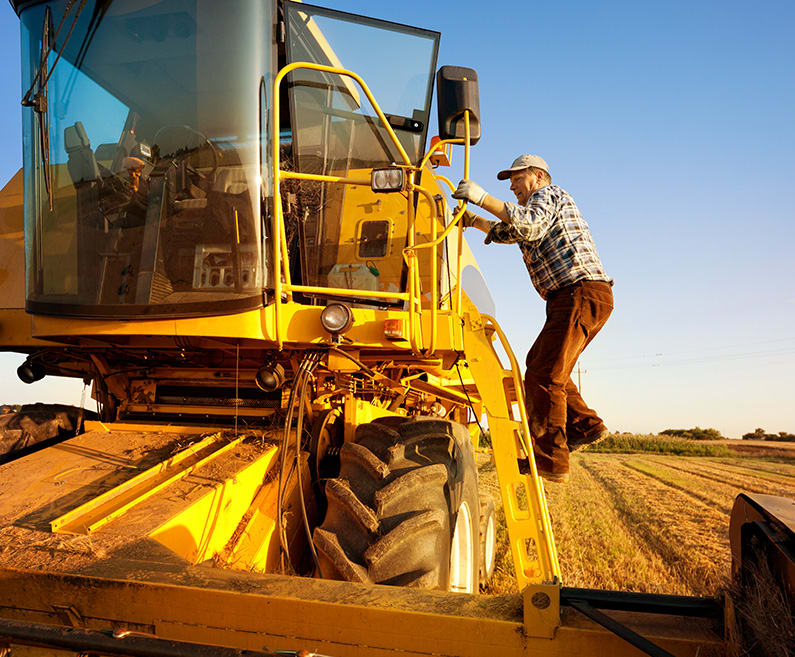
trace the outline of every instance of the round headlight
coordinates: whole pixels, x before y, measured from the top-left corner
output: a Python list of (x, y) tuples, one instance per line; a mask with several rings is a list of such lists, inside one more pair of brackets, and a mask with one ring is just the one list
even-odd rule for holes
[(17, 368), (17, 375), (21, 381), (27, 384), (31, 384), (43, 379), (46, 373), (43, 366), (38, 363), (27, 360)]
[(353, 322), (353, 315), (351, 309), (346, 305), (342, 303), (331, 303), (325, 307), (321, 313), (320, 320), (323, 327), (326, 331), (334, 335), (345, 333), (349, 330)]
[(285, 371), (281, 364), (276, 363), (271, 365), (265, 365), (258, 370), (255, 376), (255, 381), (258, 387), (264, 391), (269, 392), (273, 392), (279, 389), (283, 385), (285, 378)]
[(447, 411), (443, 405), (437, 401), (431, 405), (429, 410), (433, 414), (439, 417), (443, 417), (446, 415)]

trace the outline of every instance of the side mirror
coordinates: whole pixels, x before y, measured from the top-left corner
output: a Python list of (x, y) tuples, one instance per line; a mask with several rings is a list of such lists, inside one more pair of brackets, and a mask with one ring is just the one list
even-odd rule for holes
[(454, 66), (442, 66), (437, 73), (437, 100), (439, 135), (442, 140), (460, 138), (465, 138), (464, 111), (469, 110), (470, 134), (471, 145), (476, 144), (480, 138), (480, 113), (477, 74), (473, 69)]

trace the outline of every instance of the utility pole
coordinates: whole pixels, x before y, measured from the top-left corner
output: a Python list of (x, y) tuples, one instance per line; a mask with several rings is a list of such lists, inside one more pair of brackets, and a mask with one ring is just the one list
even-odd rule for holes
[(582, 370), (581, 367), (579, 360), (577, 363), (577, 376), (578, 380), (577, 385), (578, 390), (582, 395), (581, 378), (582, 374), (587, 374), (587, 370)]

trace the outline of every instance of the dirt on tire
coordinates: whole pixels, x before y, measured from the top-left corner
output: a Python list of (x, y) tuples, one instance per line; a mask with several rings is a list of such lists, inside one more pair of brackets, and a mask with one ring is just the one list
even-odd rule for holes
[(36, 446), (49, 441), (73, 437), (82, 430), (82, 419), (92, 419), (95, 414), (72, 406), (53, 404), (36, 403), (21, 406), (19, 410), (6, 410), (10, 407), (3, 407), (7, 412), (0, 413), (0, 459), (6, 460), (17, 454), (26, 453)]
[[(450, 544), (458, 510), (464, 497), (477, 499), (477, 478), (472, 447), (465, 428), (448, 421), (428, 418), (389, 418), (358, 426), (354, 442), (344, 444), (340, 452), (340, 474), (326, 483), (327, 512), (322, 524), (314, 530), (313, 539), (317, 550), (321, 573), (323, 578), (426, 588), (447, 588), (449, 578)], [(479, 563), (479, 543), (475, 537), (475, 569)]]

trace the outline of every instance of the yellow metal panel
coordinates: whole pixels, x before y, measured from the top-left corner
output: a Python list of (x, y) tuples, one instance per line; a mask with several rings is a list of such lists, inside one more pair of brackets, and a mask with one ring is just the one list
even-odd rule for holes
[(266, 473), (278, 451), (274, 446), (232, 477), (219, 482), (199, 500), (150, 533), (151, 537), (192, 563), (197, 563), (212, 557), (221, 551), (232, 536), (263, 482)]
[[(352, 342), (351, 347), (382, 348), (387, 350), (410, 353), (411, 351), (407, 342), (394, 342), (384, 337), (384, 320), (389, 319), (406, 319), (407, 312), (399, 310), (381, 310), (373, 308), (352, 308), (354, 319), (353, 325), (345, 337)], [(321, 327), (320, 320), (321, 307), (308, 307), (293, 303), (284, 303), (282, 307), (282, 316), (285, 327), (285, 339), (287, 344), (330, 344), (330, 338)], [(460, 321), (449, 311), (440, 311), (439, 316), (438, 350), (447, 350), (454, 348), (460, 334)], [(274, 324), (275, 307), (271, 305), (263, 310), (263, 332), (272, 335)], [(430, 315), (424, 315), (421, 320), (425, 332), (430, 331)]]
[[(241, 534), (234, 542), (230, 553), (224, 560), (232, 568), (264, 572), (278, 572), (280, 557), (280, 542), (277, 525), (278, 476), (262, 485), (251, 506), (250, 515)], [(308, 470), (305, 477), (309, 480)]]
[(188, 425), (170, 425), (154, 424), (131, 422), (110, 422), (104, 423), (100, 421), (90, 420), (84, 421), (84, 428), (85, 432), (99, 431), (108, 433), (119, 432), (139, 432), (158, 433), (191, 435), (212, 433), (216, 433), (220, 431), (228, 431), (229, 427), (205, 425), (204, 426)]
[[(61, 336), (85, 336), (88, 345), (92, 336), (97, 336), (105, 343), (112, 341), (112, 336), (120, 336), (131, 345), (151, 346), (158, 335), (170, 339), (176, 336), (185, 336), (200, 340), (204, 338), (207, 347), (217, 347), (219, 338), (231, 343), (253, 341), (263, 348), (275, 348), (275, 305), (266, 308), (228, 316), (204, 317), (200, 319), (160, 320), (139, 319), (126, 321), (31, 316), (31, 333), (37, 337), (56, 339)], [(393, 351), (411, 353), (408, 343), (388, 340), (384, 336), (384, 321), (390, 318), (406, 320), (407, 314), (401, 310), (381, 310), (373, 308), (353, 308), (354, 324), (346, 337), (352, 341), (354, 347), (379, 347)], [(320, 320), (321, 307), (300, 305), (296, 303), (284, 303), (281, 308), (287, 342), (292, 346), (330, 343), (330, 338), (321, 327)], [(460, 322), (450, 311), (439, 311), (437, 350), (458, 349), (460, 344)], [(430, 332), (430, 317), (426, 314), (421, 317), (423, 332)]]
[(31, 317), (22, 309), (0, 309), (0, 346), (4, 347), (15, 348), (42, 347), (55, 344), (51, 341), (32, 338)]
[[(174, 435), (130, 433), (109, 435), (105, 433), (88, 432), (37, 452), (26, 457), (0, 466), (0, 532), (4, 546), (13, 547), (17, 539), (26, 544), (38, 542), (36, 536), (40, 536), (42, 543), (54, 538), (54, 543), (65, 544), (64, 537), (53, 537), (50, 533), (49, 522), (55, 517), (74, 508), (88, 499), (113, 487), (140, 471), (139, 466), (150, 467), (157, 461), (150, 454), (168, 452), (178, 443), (179, 437)], [(40, 523), (23, 531), (10, 529), (16, 525), (28, 527), (29, 523), (17, 521), (37, 509)], [(0, 550), (0, 564), (7, 553)], [(28, 538), (18, 539), (20, 533), (26, 533)]]
[[(117, 581), (77, 575), (61, 576), (45, 573), (0, 570), (0, 616), (42, 621), (42, 610), (55, 619), (52, 605), (76, 604), (88, 628), (152, 627), (160, 638), (200, 642), (254, 650), (307, 650), (340, 657), (396, 657), (400, 655), (446, 655), (452, 657), (634, 657), (640, 653), (628, 644), (568, 609), (553, 639), (530, 637), (524, 631), (521, 596), (490, 597), (326, 581), (295, 577), (249, 574), (246, 578), (200, 566), (177, 576), (183, 585), (167, 584), (166, 573), (154, 570), (141, 575), (151, 581)], [(614, 612), (614, 616), (679, 657), (715, 656), (724, 654), (724, 646), (706, 621)]]
[[(360, 370), (359, 365), (350, 358), (346, 357), (337, 351), (330, 351), (327, 355), (327, 366), (331, 372), (356, 372)], [(356, 352), (350, 352), (351, 357), (358, 359), (360, 353)]]
[(0, 191), (0, 308), (25, 309), (25, 265), (23, 187), (23, 176), (21, 168)]
[(216, 434), (190, 446), (169, 459), (130, 479), (108, 491), (51, 521), (50, 525), (53, 532), (80, 534), (91, 532), (121, 515), (129, 509), (155, 494), (169, 484), (187, 475), (230, 449), (242, 441), (243, 437), (227, 442), (221, 436)]
[(353, 440), (357, 426), (370, 422), (380, 417), (398, 416), (399, 414), (388, 409), (348, 395), (345, 400), (344, 413), (344, 439), (347, 443)]
[(25, 258), (24, 235), (23, 180), (22, 170), (19, 170), (0, 191), (0, 347), (20, 347), (45, 346), (52, 343), (32, 338), (31, 319), (25, 312)]
[(80, 657), (79, 653), (63, 650), (58, 650), (51, 648), (47, 648), (32, 646), (24, 646), (15, 644), (11, 644), (8, 652), (5, 657)]
[[(257, 494), (235, 533), (219, 557), (219, 562), (235, 569), (258, 572), (279, 572), (281, 564), (280, 553), (280, 543), (277, 520), (278, 477), (275, 471), (278, 466), (274, 466)], [(289, 553), (293, 561), (299, 562), (307, 552), (308, 547), (301, 509), (297, 477), (292, 477), (285, 485), (283, 518), (285, 523), (285, 533), (288, 539)], [(304, 498), (308, 506), (307, 511), (309, 522), (316, 525), (316, 514), (313, 490), (308, 464), (307, 453), (303, 452), (300, 463)]]
[(33, 315), (33, 334), (37, 337), (70, 336), (74, 335), (127, 336), (144, 336), (149, 338), (160, 335), (171, 336), (245, 339), (263, 340), (267, 337), (262, 332), (261, 315), (259, 309), (236, 314), (196, 318), (172, 319), (138, 319), (127, 321), (65, 318)]
[(524, 617), (525, 631), (528, 636), (552, 639), (560, 625), (560, 583), (554, 584), (529, 584), (522, 593), (524, 608)]
[(182, 404), (149, 404), (127, 403), (123, 409), (129, 412), (158, 413), (166, 414), (175, 413), (203, 416), (211, 415), (232, 417), (236, 416), (249, 417), (263, 417), (271, 415), (276, 411), (272, 408), (262, 408), (242, 406), (232, 407)]

